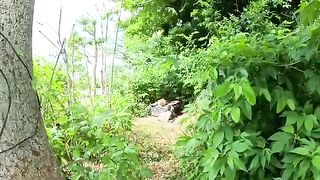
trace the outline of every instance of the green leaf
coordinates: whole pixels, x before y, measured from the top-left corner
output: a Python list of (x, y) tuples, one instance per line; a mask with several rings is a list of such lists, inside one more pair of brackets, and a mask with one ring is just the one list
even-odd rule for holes
[(236, 152), (240, 152), (240, 153), (245, 151), (249, 149), (250, 149), (250, 147), (248, 143), (244, 142), (242, 142), (238, 140), (239, 141), (237, 141), (232, 144), (232, 149)]
[(292, 111), (290, 112), (286, 112), (287, 117), (286, 122), (286, 126), (289, 125), (291, 125), (297, 123), (297, 122), (302, 120), (301, 114), (300, 116), (298, 113)]
[(236, 171), (234, 169), (230, 168), (226, 168), (225, 172), (225, 176), (226, 180), (234, 180), (235, 179)]
[(282, 130), (287, 133), (293, 134), (294, 132), (294, 127), (291, 125), (287, 125), (283, 127), (282, 126)]
[(289, 180), (291, 176), (294, 171), (295, 170), (291, 167), (289, 167), (285, 169), (282, 175), (282, 180)]
[(291, 136), (284, 132), (278, 132), (274, 134), (270, 137), (269, 136), (269, 140), (278, 141), (288, 141), (291, 137)]
[(320, 156), (316, 155), (314, 157), (313, 155), (312, 162), (313, 166), (319, 170), (320, 172)]
[(278, 141), (274, 143), (273, 142), (271, 152), (273, 153), (277, 153), (283, 151), (285, 144), (283, 142), (279, 141)]
[(240, 121), (240, 108), (238, 107), (233, 107), (231, 110), (231, 116), (233, 120), (237, 123)]
[(216, 97), (222, 97), (226, 95), (230, 92), (231, 88), (230, 89), (231, 85), (231, 82), (230, 81), (226, 81), (223, 83), (215, 89), (215, 93), (214, 91)]
[(309, 114), (313, 113), (313, 104), (310, 100), (306, 102), (304, 106), (305, 114)]
[(236, 100), (242, 95), (242, 90), (241, 86), (240, 86), (237, 84), (235, 84), (233, 88), (235, 97), (235, 101)]
[(300, 164), (298, 172), (298, 177), (302, 177), (300, 178), (305, 179), (305, 177), (310, 165), (309, 160), (303, 160)]
[(263, 169), (265, 169), (266, 161), (266, 157), (262, 155), (260, 157), (261, 161), (261, 165)]
[(314, 115), (316, 116), (319, 121), (320, 119), (320, 106), (318, 106), (315, 111)]
[(240, 106), (241, 110), (241, 111), (250, 121), (252, 118), (252, 109), (250, 105), (245, 101), (244, 100)]
[(219, 151), (217, 149), (212, 148), (208, 149), (204, 152), (203, 156), (204, 154), (204, 156), (201, 160), (200, 162), (202, 167), (203, 165), (204, 167), (208, 165), (208, 164), (212, 164), (213, 165), (219, 156)]
[(250, 166), (248, 170), (251, 170), (258, 167), (257, 164), (258, 166), (259, 159), (259, 155), (257, 154), (252, 160), (250, 164)]
[(224, 164), (222, 160), (220, 159), (218, 159), (214, 165), (213, 168), (211, 168), (208, 174), (209, 176), (209, 180), (215, 180), (216, 177), (220, 169), (221, 172), (222, 167)]
[(267, 162), (269, 163), (271, 160), (271, 150), (269, 149), (265, 149), (263, 150), (264, 154), (264, 158), (265, 157)]
[(233, 156), (232, 158), (232, 156), (228, 156), (227, 159), (227, 163), (230, 169), (234, 170)]
[(271, 100), (271, 96), (268, 90), (269, 89), (264, 88), (259, 90), (261, 91), (260, 92), (265, 96), (266, 100), (270, 102)]
[(74, 149), (72, 152), (73, 159), (75, 159), (80, 158), (81, 154), (80, 150), (77, 148), (78, 149)]
[(234, 163), (238, 169), (245, 171), (247, 171), (247, 170), (243, 161), (242, 162), (239, 158), (235, 158), (234, 156), (233, 161)]
[(300, 8), (299, 7), (298, 11), (300, 14), (300, 21), (303, 25), (307, 25), (312, 23), (318, 16), (319, 18), (319, 14), (320, 2), (318, 0), (312, 0), (314, 1), (309, 1), (309, 3), (307, 4), (308, 1), (304, 2), (302, 2)]
[(282, 111), (285, 107), (286, 106), (286, 102), (284, 98), (279, 98), (281, 99), (278, 99), (276, 111), (278, 113)]
[(303, 147), (298, 147), (294, 149), (289, 152), (297, 154), (301, 155), (306, 156), (311, 152), (307, 151), (309, 150)]
[(250, 86), (245, 83), (243, 83), (242, 86), (243, 93), (246, 99), (250, 105), (255, 105), (256, 103), (256, 96), (253, 90)]
[(314, 115), (308, 115), (303, 117), (305, 118), (304, 125), (305, 126), (307, 133), (307, 135), (310, 135), (314, 125), (314, 120), (315, 122), (316, 118)]
[(295, 103), (293, 99), (287, 99), (287, 104), (292, 111), (294, 111), (296, 107), (295, 108)]
[(218, 131), (218, 132), (214, 134), (214, 136), (212, 140), (213, 144), (212, 145), (213, 148), (217, 148), (223, 141), (224, 137), (224, 131)]

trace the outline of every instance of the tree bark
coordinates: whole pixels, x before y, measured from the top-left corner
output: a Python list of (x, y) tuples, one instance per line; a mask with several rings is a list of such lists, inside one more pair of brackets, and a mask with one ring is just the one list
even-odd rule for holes
[[(109, 94), (109, 104), (110, 102), (109, 106), (111, 110), (112, 107), (112, 97), (113, 89), (114, 73), (114, 67), (115, 59), (117, 51), (117, 45), (119, 30), (119, 25), (117, 25), (115, 40), (113, 55), (112, 63), (111, 68), (111, 73), (110, 84), (109, 89), (110, 87)], [(121, 18), (122, 6), (122, 2), (123, 4), (122, 0), (121, 0), (120, 5), (120, 7), (118, 17), (118, 23), (120, 22)]]
[(97, 35), (96, 22), (93, 23), (94, 28), (93, 33), (94, 49), (94, 58), (93, 75), (93, 91), (95, 97), (97, 93), (96, 94), (97, 80), (97, 71), (98, 55), (98, 48)]
[(105, 77), (105, 83), (104, 81), (105, 87), (105, 92), (104, 96), (107, 97), (108, 95), (108, 87), (107, 72), (107, 57), (109, 53), (108, 52), (108, 38), (109, 22), (109, 15), (107, 15), (106, 22), (106, 28), (105, 32), (106, 30), (105, 39), (105, 48), (104, 67), (103, 66)]
[[(104, 42), (102, 42), (100, 46), (101, 46), (101, 84), (102, 92), (102, 96), (105, 96), (105, 79), (104, 81), (105, 77), (105, 73), (104, 69), (105, 65), (104, 50), (105, 46), (104, 48)], [(101, 36), (103, 39), (104, 35), (104, 29), (103, 24), (103, 20), (101, 17)]]
[(32, 56), (31, 49), (33, 8), (34, 0), (0, 0), (0, 95), (0, 179), (63, 179), (56, 161), (49, 147), (48, 139), (45, 131), (40, 111), (40, 107), (37, 96), (32, 87)]

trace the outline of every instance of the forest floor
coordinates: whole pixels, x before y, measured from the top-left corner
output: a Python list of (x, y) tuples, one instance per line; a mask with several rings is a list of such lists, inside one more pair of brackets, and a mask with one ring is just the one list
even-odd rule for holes
[(185, 115), (180, 115), (182, 116), (177, 117), (174, 122), (165, 122), (156, 117), (152, 117), (136, 118), (133, 123), (134, 125), (132, 131), (133, 136), (131, 136), (132, 140), (140, 146), (140, 156), (143, 162), (153, 171), (154, 175), (152, 180), (158, 180), (169, 179), (175, 176), (175, 172), (178, 166), (178, 162), (173, 153), (173, 148), (175, 143), (179, 136), (183, 134), (182, 126), (178, 123)]

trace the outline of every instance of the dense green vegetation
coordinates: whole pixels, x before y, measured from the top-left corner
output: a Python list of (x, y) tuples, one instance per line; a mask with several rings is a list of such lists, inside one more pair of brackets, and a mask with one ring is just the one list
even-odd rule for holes
[[(119, 23), (119, 27), (125, 30), (123, 53), (128, 67), (118, 71), (112, 87), (111, 99), (104, 96), (94, 96), (90, 106), (80, 105), (75, 94), (75, 102), (68, 104), (68, 96), (64, 93), (67, 76), (61, 69), (57, 71), (53, 82), (46, 73), (54, 67), (49, 62), (36, 66), (37, 84), (43, 106), (43, 114), (51, 143), (66, 173), (74, 179), (143, 179), (151, 175), (140, 161), (136, 146), (127, 139), (133, 116), (146, 116), (149, 104), (161, 98), (182, 101), (185, 106), (185, 111), (196, 120), (192, 123), (186, 120), (189, 125), (185, 135), (178, 140), (174, 148), (180, 167), (171, 179), (320, 179), (320, 150), (319, 146), (320, 132), (320, 85), (319, 38), (320, 26), (319, 19), (320, 1), (259, 0), (255, 1), (240, 0), (230, 1), (198, 0), (122, 0), (122, 8), (131, 12), (131, 17)], [(94, 38), (91, 46), (103, 42)], [(91, 87), (84, 83), (81, 87)], [(94, 163), (92, 167), (85, 163)], [(97, 168), (101, 163), (103, 168)]]

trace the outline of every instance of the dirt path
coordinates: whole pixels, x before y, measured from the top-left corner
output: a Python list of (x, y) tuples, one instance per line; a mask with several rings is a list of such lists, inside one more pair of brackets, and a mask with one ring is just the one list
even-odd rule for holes
[(136, 118), (134, 121), (133, 131), (132, 129), (134, 140), (136, 143), (141, 145), (140, 154), (142, 159), (154, 173), (154, 177), (151, 179), (157, 180), (168, 179), (172, 176), (174, 172), (177, 167), (178, 163), (173, 154), (173, 147), (178, 137), (183, 134), (181, 127), (178, 122), (185, 116), (182, 115), (173, 122), (172, 123), (159, 120), (159, 118), (155, 117)]

